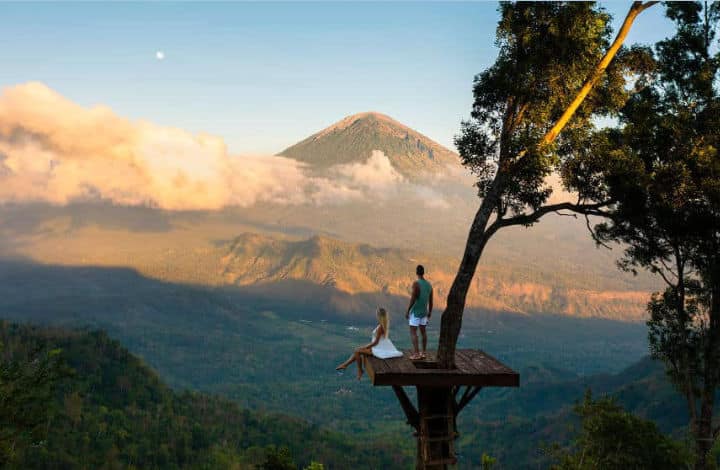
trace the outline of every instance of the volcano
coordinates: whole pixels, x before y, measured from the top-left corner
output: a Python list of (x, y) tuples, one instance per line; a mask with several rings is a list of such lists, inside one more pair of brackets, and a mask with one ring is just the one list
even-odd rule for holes
[(365, 162), (376, 149), (383, 152), (397, 171), (407, 177), (411, 178), (422, 174), (444, 172), (450, 167), (459, 166), (459, 156), (426, 136), (406, 126), (386, 115), (375, 112), (365, 112), (349, 116), (282, 151), (279, 155), (307, 163), (310, 167), (321, 170), (337, 165)]

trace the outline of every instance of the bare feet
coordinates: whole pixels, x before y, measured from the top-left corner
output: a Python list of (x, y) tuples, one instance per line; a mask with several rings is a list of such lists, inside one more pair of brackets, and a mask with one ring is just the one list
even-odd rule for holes
[(363, 372), (361, 371), (359, 371), (357, 376), (357, 380), (360, 381), (363, 375)]
[(422, 359), (422, 355), (419, 353), (414, 353), (409, 356), (410, 361), (411, 360), (417, 360)]
[(420, 355), (420, 359), (426, 359), (426, 354), (425, 352), (421, 352)]
[(346, 369), (348, 367), (345, 363), (338, 365), (336, 368), (337, 371), (340, 371)]

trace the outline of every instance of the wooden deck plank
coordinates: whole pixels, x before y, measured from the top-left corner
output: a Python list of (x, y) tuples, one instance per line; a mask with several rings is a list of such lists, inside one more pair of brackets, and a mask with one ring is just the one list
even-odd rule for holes
[(389, 371), (390, 369), (388, 365), (386, 360), (381, 359), (374, 362), (375, 370), (380, 373), (385, 373)]
[[(455, 386), (466, 385), (487, 387), (494, 386), (515, 387), (519, 386), (519, 374), (508, 367), (490, 355), (481, 350), (457, 350), (456, 355), (456, 361), (457, 369), (448, 370), (444, 369), (422, 368), (409, 359), (409, 353), (405, 352), (403, 357), (384, 360), (372, 357), (366, 358), (366, 365), (373, 384), (377, 386), (397, 385), (402, 386)], [(428, 357), (435, 357), (434, 352), (429, 351)]]
[(470, 356), (471, 360), (479, 360), (483, 363), (488, 365), (493, 371), (500, 373), (514, 373), (511, 369), (503, 364), (492, 356), (483, 351), (475, 350), (467, 350), (466, 353)]
[(455, 360), (457, 367), (467, 373), (476, 374), (482, 374), (484, 371), (478, 368), (469, 356), (465, 350), (456, 350)]

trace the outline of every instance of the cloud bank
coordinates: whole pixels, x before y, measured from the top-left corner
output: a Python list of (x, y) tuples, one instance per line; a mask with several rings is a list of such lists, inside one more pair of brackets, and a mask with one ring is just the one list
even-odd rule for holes
[(324, 176), (312, 175), (300, 162), (282, 157), (229, 155), (223, 139), (209, 134), (193, 134), (184, 130), (143, 121), (131, 121), (118, 116), (109, 108), (102, 106), (87, 108), (77, 105), (41, 83), (32, 82), (4, 89), (0, 98), (0, 202), (44, 202), (61, 205), (82, 200), (103, 200), (122, 205), (141, 205), (171, 210), (212, 210), (230, 206), (249, 206), (259, 202), (286, 204), (332, 204), (369, 199), (382, 200), (400, 193), (415, 194), (430, 201), (428, 205), (443, 207), (442, 195), (435, 190), (406, 181), (382, 152), (374, 151), (366, 162), (332, 166)]

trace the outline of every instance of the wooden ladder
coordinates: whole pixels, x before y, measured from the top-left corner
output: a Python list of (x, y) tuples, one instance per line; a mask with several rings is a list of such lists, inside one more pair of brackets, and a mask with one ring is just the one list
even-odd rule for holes
[[(426, 469), (437, 466), (448, 465), (453, 465), (457, 463), (457, 459), (455, 455), (454, 441), (458, 437), (455, 429), (453, 416), (440, 414), (434, 415), (424, 416), (420, 418), (420, 425), (419, 436), (421, 443), (422, 460)], [(434, 420), (444, 420), (446, 425), (443, 429), (444, 433), (440, 435), (430, 435), (428, 422)], [(447, 450), (444, 457), (439, 459), (431, 459), (431, 454), (430, 447), (433, 445), (441, 445), (447, 444)]]

